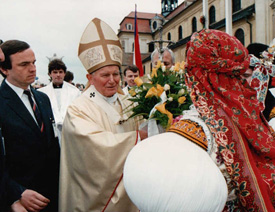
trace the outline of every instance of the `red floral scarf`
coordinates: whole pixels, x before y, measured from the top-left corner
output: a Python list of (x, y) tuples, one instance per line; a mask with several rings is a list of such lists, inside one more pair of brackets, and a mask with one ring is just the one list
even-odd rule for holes
[(270, 128), (262, 115), (256, 95), (256, 91), (251, 88), (245, 80), (241, 80), (240, 75), (245, 72), (249, 65), (249, 56), (247, 50), (236, 38), (231, 36), (224, 32), (215, 30), (203, 30), (199, 33), (194, 33), (188, 45), (187, 60), (187, 84), (191, 90), (191, 97), (195, 106), (203, 119), (210, 129), (219, 147), (219, 151), (230, 175), (235, 185), (236, 193), (238, 197), (238, 202), (236, 209), (255, 211), (274, 211), (275, 191), (275, 141)]

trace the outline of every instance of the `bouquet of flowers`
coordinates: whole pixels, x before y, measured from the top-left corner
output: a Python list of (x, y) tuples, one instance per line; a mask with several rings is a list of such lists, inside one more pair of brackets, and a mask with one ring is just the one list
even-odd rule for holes
[(132, 107), (132, 113), (131, 117), (141, 116), (145, 119), (155, 119), (159, 125), (166, 129), (172, 124), (174, 118), (182, 115), (183, 110), (188, 110), (190, 105), (193, 103), (189, 95), (187, 87), (185, 86), (184, 71), (185, 63), (177, 63), (169, 69), (167, 70), (165, 66), (159, 61), (156, 67), (157, 68), (153, 68), (151, 75), (148, 76), (149, 82), (144, 83), (140, 77), (136, 78), (135, 81), (137, 85), (131, 88), (129, 94), (132, 96), (128, 99), (133, 102)]

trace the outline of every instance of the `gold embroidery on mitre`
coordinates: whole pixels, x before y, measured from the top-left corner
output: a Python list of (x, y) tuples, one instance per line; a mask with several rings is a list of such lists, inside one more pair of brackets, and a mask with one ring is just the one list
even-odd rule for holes
[(88, 65), (87, 69), (88, 69), (92, 67), (105, 61), (106, 60), (102, 46), (96, 46), (92, 48), (87, 50), (88, 51), (84, 52), (85, 56), (84, 57), (85, 60), (87, 65)]
[(111, 59), (120, 63), (122, 63), (122, 52), (121, 48), (117, 47), (119, 46), (113, 45), (107, 45), (110, 56)]
[(203, 127), (196, 122), (188, 119), (184, 119), (175, 123), (169, 128), (168, 132), (174, 132), (183, 136), (190, 140), (201, 147), (205, 150), (207, 151), (208, 147), (208, 144), (207, 137), (203, 129)]

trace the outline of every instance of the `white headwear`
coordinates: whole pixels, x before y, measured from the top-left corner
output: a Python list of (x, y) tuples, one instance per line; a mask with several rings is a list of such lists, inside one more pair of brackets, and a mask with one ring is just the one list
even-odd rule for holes
[(124, 168), (124, 183), (126, 191), (133, 203), (143, 212), (162, 212), (167, 211), (171, 212), (188, 211), (218, 212), (223, 210), (228, 194), (226, 182), (222, 174), (205, 150), (176, 133), (168, 132), (147, 138), (134, 147), (128, 155)]
[(94, 18), (88, 25), (85, 30), (81, 38), (78, 55), (83, 65), (89, 73), (91, 73), (105, 66), (112, 65), (116, 65), (120, 67), (122, 63), (122, 50), (120, 42), (117, 36), (110, 26), (98, 18)]

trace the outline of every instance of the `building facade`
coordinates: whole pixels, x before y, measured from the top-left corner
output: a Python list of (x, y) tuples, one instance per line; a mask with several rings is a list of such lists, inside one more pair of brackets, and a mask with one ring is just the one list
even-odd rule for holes
[[(175, 54), (176, 61), (180, 61), (185, 60), (186, 45), (193, 33), (199, 31), (205, 27), (205, 17), (208, 17), (209, 28), (224, 31), (226, 31), (225, 19), (226, 15), (226, 5), (225, 0), (210, 0), (206, 1), (208, 6), (207, 16), (204, 16), (203, 11), (203, 6), (204, 0), (186, 0), (179, 5), (178, 5), (176, 0), (162, 0), (162, 15), (158, 14), (156, 19), (156, 14), (151, 14), (152, 17), (138, 23), (143, 65), (146, 74), (150, 73), (152, 68), (150, 58), (150, 54), (156, 46), (148, 44), (149, 43), (156, 40), (171, 41), (169, 46)], [(236, 36), (246, 47), (251, 43), (258, 42), (269, 45), (271, 41), (275, 38), (275, 0), (232, 0), (232, 35)], [(122, 44), (126, 46), (126, 39), (121, 30), (118, 35)], [(127, 25), (128, 21), (125, 17), (121, 23), (121, 28)], [(134, 38), (133, 33), (126, 36), (133, 38), (128, 45), (133, 45)], [(147, 28), (146, 35), (139, 30), (143, 28)], [(165, 41), (164, 45), (168, 45), (170, 43)], [(142, 27), (141, 24), (147, 24), (147, 26)], [(147, 43), (147, 49), (145, 46), (143, 46)]]

